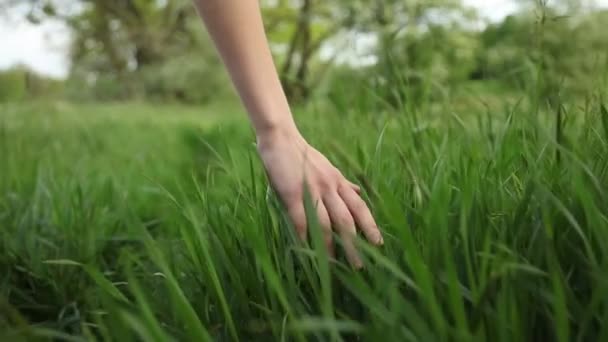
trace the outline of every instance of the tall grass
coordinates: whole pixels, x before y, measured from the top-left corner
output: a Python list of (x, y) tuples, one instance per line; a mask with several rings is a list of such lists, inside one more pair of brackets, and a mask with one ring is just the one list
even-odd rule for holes
[[(305, 134), (350, 177), (359, 181), (385, 235), (385, 246), (378, 249), (358, 241), (367, 268), (360, 272), (351, 271), (341, 256), (331, 261), (323, 250), (313, 214), (311, 214), (311, 244), (301, 245), (267, 184), (245, 124), (219, 124), (215, 129), (187, 119), (168, 124), (159, 112), (155, 120), (135, 120), (148, 117), (149, 108), (132, 113), (129, 120), (101, 109), (50, 109), (3, 106), (0, 124), (2, 174), (0, 204), (1, 325), (5, 339), (128, 340), (495, 340), (601, 340), (607, 336), (608, 304), (608, 210), (605, 204), (608, 175), (608, 111), (597, 95), (584, 106), (564, 102), (558, 110), (565, 119), (556, 120), (553, 109), (537, 111), (529, 100), (507, 104), (498, 112), (449, 113), (450, 100), (425, 113), (383, 109), (384, 114), (371, 117), (356, 107), (336, 115), (326, 115), (327, 107), (299, 116)], [(81, 115), (89, 115), (91, 122), (81, 120)]]
[[(351, 108), (334, 93), (334, 106), (326, 101), (305, 109), (297, 116), (306, 137), (361, 187), (384, 234), (385, 246), (375, 249), (362, 240), (356, 242), (366, 263), (363, 271), (352, 271), (341, 254), (334, 260), (327, 255), (310, 200), (305, 201), (311, 231), (309, 243), (299, 242), (280, 204), (268, 186), (245, 122), (215, 116), (234, 110), (218, 107), (199, 113), (197, 109), (139, 105), (3, 105), (0, 114), (0, 340), (134, 340), (157, 341), (273, 340), (506, 341), (600, 341), (608, 339), (608, 163), (608, 115), (605, 88), (584, 99), (571, 99), (558, 93), (548, 102), (541, 98), (544, 66), (540, 60), (528, 90), (516, 99), (489, 103), (492, 93), (442, 92), (439, 96), (426, 86), (416, 102), (384, 104), (372, 89)], [(404, 94), (413, 93), (406, 79), (395, 75)], [(540, 1), (539, 29), (546, 18)], [(479, 99), (482, 106), (469, 105)]]

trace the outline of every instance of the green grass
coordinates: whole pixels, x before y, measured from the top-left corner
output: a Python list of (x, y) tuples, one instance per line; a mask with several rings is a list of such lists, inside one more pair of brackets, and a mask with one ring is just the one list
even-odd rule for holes
[(385, 247), (375, 249), (360, 241), (366, 269), (355, 273), (342, 260), (330, 262), (317, 241), (313, 223), (311, 246), (299, 245), (275, 197), (270, 192), (254, 148), (252, 134), (239, 110), (225, 107), (195, 108), (138, 104), (76, 105), (61, 103), (1, 106), (0, 113), (0, 336), (4, 340), (58, 339), (85, 340), (360, 340), (423, 341), (448, 340), (510, 341), (527, 340), (600, 340), (608, 338), (608, 210), (608, 114), (597, 97), (584, 106), (565, 104), (563, 124), (557, 130), (555, 110), (536, 114), (525, 102), (506, 101), (490, 113), (485, 108), (441, 103), (423, 106), (424, 110), (356, 106), (336, 109), (326, 103), (297, 114), (304, 134), (350, 178), (360, 183), (385, 236)]

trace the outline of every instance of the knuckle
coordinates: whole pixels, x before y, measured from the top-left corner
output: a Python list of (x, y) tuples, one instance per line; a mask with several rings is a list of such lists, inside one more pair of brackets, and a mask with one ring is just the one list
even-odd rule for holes
[(332, 175), (337, 178), (344, 178), (343, 174), (341, 172), (338, 168), (333, 167), (332, 170)]
[(331, 221), (328, 216), (320, 215), (319, 218), (319, 223), (321, 227), (325, 230), (331, 230)]
[(339, 225), (342, 229), (346, 229), (351, 227), (354, 226), (354, 221), (352, 217), (348, 214), (344, 214), (346, 213), (339, 215), (337, 219), (337, 225)]
[(330, 176), (326, 174), (321, 175), (317, 180), (317, 185), (320, 191), (326, 192), (334, 188), (334, 183), (333, 177)]
[(360, 198), (356, 198), (356, 199), (357, 200), (353, 201), (351, 209), (356, 212), (361, 212), (363, 213), (368, 211), (368, 208), (366, 203)]
[(347, 193), (352, 190), (352, 188), (348, 182), (349, 181), (341, 181), (338, 186), (338, 190), (340, 194)]
[(305, 232), (307, 227), (305, 219), (296, 219), (298, 220), (293, 220), (293, 223), (295, 228), (297, 232), (301, 233)]
[(289, 205), (292, 205), (302, 200), (302, 191), (297, 189), (291, 189), (289, 190), (284, 192), (282, 196), (284, 201)]
[(302, 229), (306, 229), (306, 217), (302, 207), (301, 208), (297, 206), (291, 206), (288, 211), (290, 219), (295, 228), (299, 230)]

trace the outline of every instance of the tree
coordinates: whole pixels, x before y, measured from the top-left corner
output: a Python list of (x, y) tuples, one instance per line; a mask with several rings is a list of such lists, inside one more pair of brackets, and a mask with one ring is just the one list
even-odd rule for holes
[(73, 31), (74, 41), (71, 52), (73, 60), (77, 60), (91, 53), (106, 57), (105, 63), (97, 63), (95, 66), (105, 71), (110, 70), (118, 73), (148, 65), (163, 59), (168, 47), (181, 43), (184, 47), (192, 42), (192, 35), (187, 26), (187, 18), (191, 11), (191, 3), (186, 0), (169, 0), (163, 1), (146, 0), (30, 0), (31, 7), (27, 18), (35, 23), (48, 18), (54, 18), (64, 20)]
[[(357, 17), (353, 27), (358, 32), (371, 33), (376, 35), (378, 42), (375, 53), (378, 61), (371, 71), (370, 84), (381, 98), (394, 105), (400, 105), (407, 101), (416, 101), (422, 98), (420, 92), (429, 84), (436, 86), (448, 83), (455, 77), (462, 78), (462, 73), (471, 68), (476, 44), (474, 34), (462, 26), (476, 13), (462, 6), (459, 0), (420, 1), (416, 0), (377, 0), (372, 3), (372, 10), (363, 11), (371, 6), (368, 1), (359, 0), (352, 3), (352, 11), (366, 14)], [(413, 94), (406, 94), (412, 90)]]
[[(324, 61), (318, 60), (318, 53), (322, 46), (334, 37), (348, 28), (350, 13), (341, 7), (343, 1), (303, 0), (296, 2), (284, 0), (273, 2), (265, 2), (263, 7), (265, 24), (270, 40), (276, 51), (281, 51), (277, 55), (278, 67), (283, 85), (288, 96), (294, 101), (306, 99), (310, 94), (312, 89), (320, 82), (331, 63), (331, 59)], [(315, 78), (311, 77), (311, 73), (315, 73)], [(319, 65), (313, 67), (315, 62)]]
[[(178, 57), (195, 52), (204, 56), (200, 62), (216, 67), (217, 55), (206, 52), (212, 50), (189, 0), (31, 0), (30, 20), (37, 21), (51, 17), (63, 20), (72, 28), (74, 40), (71, 53), (72, 75), (80, 75), (84, 78), (112, 78), (116, 88), (131, 84), (136, 89), (142, 78), (133, 75), (162, 69), (166, 71), (165, 65)], [(285, 90), (292, 101), (306, 100), (323, 80), (338, 54), (343, 52), (336, 46), (348, 34), (364, 34), (376, 36), (380, 43), (376, 52), (380, 61), (387, 61), (390, 55), (409, 56), (400, 46), (405, 42), (404, 33), (411, 34), (432, 22), (437, 15), (452, 14), (460, 9), (459, 0), (436, 0), (432, 2), (416, 0), (371, 0), (261, 0), (265, 24)], [(320, 50), (333, 50), (333, 56), (321, 58)], [(133, 90), (120, 91), (128, 96)], [(155, 79), (142, 74), (144, 79)], [(178, 71), (174, 64), (170, 69)]]
[(562, 97), (585, 95), (596, 88), (604, 75), (598, 75), (597, 70), (603, 70), (608, 63), (608, 42), (603, 31), (603, 25), (608, 19), (608, 11), (578, 12), (565, 16), (558, 8), (548, 7), (534, 16), (521, 14), (507, 18), (501, 23), (488, 27), (480, 38), (482, 48), (478, 50), (478, 69), (475, 76), (486, 79), (499, 79), (505, 84), (526, 90), (537, 95), (540, 100), (556, 104)]
[[(333, 57), (322, 61), (318, 58), (318, 52), (325, 45), (334, 44), (347, 34), (373, 34), (380, 42), (377, 52), (379, 59), (386, 59), (395, 44), (394, 38), (406, 32), (412, 32), (431, 22), (436, 14), (448, 14), (463, 13), (459, 0), (440, 0), (431, 2), (411, 0), (343, 0), (333, 1), (311, 0), (289, 1), (288, 0), (268, 2), (264, 8), (267, 28), (273, 44), (279, 45), (281, 52), (279, 57), (282, 80), (288, 95), (293, 99), (305, 98), (318, 86), (332, 62)], [(342, 52), (337, 49), (336, 54)]]

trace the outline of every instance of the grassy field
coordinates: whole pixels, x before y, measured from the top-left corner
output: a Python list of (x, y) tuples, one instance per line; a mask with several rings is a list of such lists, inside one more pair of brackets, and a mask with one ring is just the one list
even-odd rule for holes
[(293, 231), (268, 185), (256, 156), (253, 136), (237, 105), (200, 108), (138, 104), (75, 105), (62, 102), (0, 106), (0, 340), (100, 340), (191, 341), (220, 340), (476, 341), (601, 341), (608, 338), (608, 115), (597, 95), (582, 104), (564, 104), (562, 110), (540, 110), (517, 99), (488, 103), (470, 97), (463, 103), (435, 103), (399, 110), (357, 104), (311, 106), (296, 115), (306, 137), (351, 178), (360, 183), (385, 236), (385, 246), (377, 250), (359, 241), (366, 268), (358, 273), (346, 266), (342, 258), (328, 260), (313, 222), (309, 246), (297, 244)]

